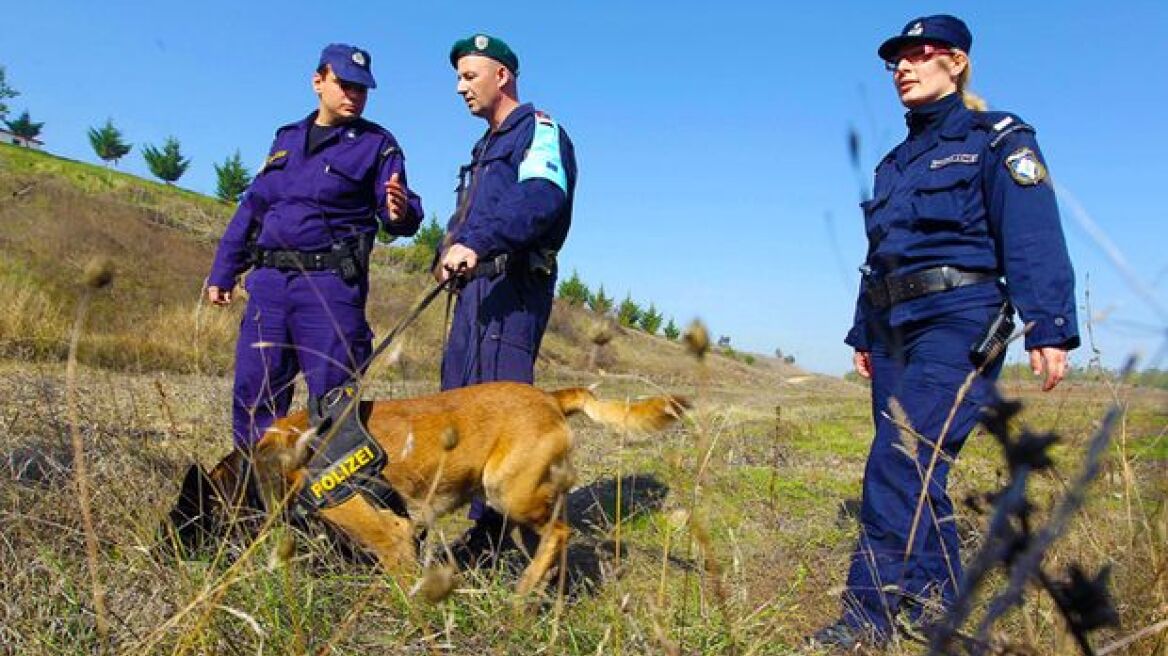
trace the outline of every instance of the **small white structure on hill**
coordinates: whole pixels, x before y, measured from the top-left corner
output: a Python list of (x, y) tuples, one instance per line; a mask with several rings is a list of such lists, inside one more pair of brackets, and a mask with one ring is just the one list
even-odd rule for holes
[(10, 144), (40, 150), (44, 144), (43, 142), (35, 138), (28, 138), (19, 136), (1, 128), (0, 130), (0, 143)]

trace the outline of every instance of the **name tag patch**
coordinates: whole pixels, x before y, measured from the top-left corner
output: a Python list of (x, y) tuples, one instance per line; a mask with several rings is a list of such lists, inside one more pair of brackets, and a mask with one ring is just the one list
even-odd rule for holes
[(979, 153), (956, 153), (943, 158), (932, 160), (930, 164), (929, 168), (933, 170), (939, 169), (952, 164), (976, 164), (979, 160)]
[(320, 475), (310, 486), (310, 491), (318, 501), (322, 499), (326, 493), (332, 491), (374, 460), (375, 454), (369, 446), (364, 446), (350, 454), (343, 460), (339, 461), (331, 468)]

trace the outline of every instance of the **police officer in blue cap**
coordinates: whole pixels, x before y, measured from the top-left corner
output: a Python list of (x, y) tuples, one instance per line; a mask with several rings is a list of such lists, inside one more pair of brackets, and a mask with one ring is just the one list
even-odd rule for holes
[(419, 196), (408, 189), (402, 149), (390, 131), (362, 118), (369, 89), (376, 87), (369, 52), (350, 45), (332, 44), (323, 49), (311, 83), (319, 105), (308, 117), (279, 128), (264, 165), (247, 191), (221, 239), (207, 283), (207, 298), (215, 305), (230, 305), (237, 277), (251, 266), (255, 268), (246, 278), (248, 301), (237, 345), (233, 408), (234, 441), (239, 448), (249, 449), (276, 417), (285, 414), (291, 402), (293, 378), (301, 371), (306, 378), (311, 406), (323, 395), (358, 373), (370, 354), (372, 334), (365, 313), (368, 285), (368, 261), (374, 238), (380, 230), (391, 235), (413, 235), (424, 216)]
[[(1043, 390), (1052, 390), (1067, 372), (1067, 352), (1079, 345), (1073, 276), (1047, 166), (1030, 126), (1015, 114), (985, 111), (985, 103), (969, 92), (971, 32), (959, 18), (937, 15), (915, 19), (877, 49), (907, 114), (908, 137), (883, 158), (876, 169), (873, 198), (862, 204), (869, 246), (853, 325), (845, 341), (854, 348), (855, 370), (871, 382), (875, 434), (864, 476), (859, 539), (849, 570), (842, 619), (812, 637), (817, 644), (850, 650), (861, 644), (883, 644), (892, 638), (894, 626), (919, 627), (953, 601), (962, 572), (953, 507), (946, 490), (949, 467), (977, 421), (979, 408), (989, 402), (1003, 359), (984, 345), (1006, 338), (1015, 307), (1029, 328), (1024, 340), (1034, 374), (1044, 375)], [(912, 428), (896, 425), (899, 416)], [(968, 391), (961, 387), (974, 374)]]
[[(442, 362), (441, 385), (444, 390), (492, 381), (533, 382), (535, 362), (552, 307), (556, 276), (556, 258), (570, 227), (577, 171), (573, 145), (562, 125), (547, 114), (519, 101), (517, 82), (519, 59), (503, 40), (484, 34), (477, 34), (454, 43), (448, 58), (457, 72), (457, 89), (471, 114), (485, 120), (488, 128), (472, 149), (471, 162), (461, 169), (457, 209), (449, 221), (434, 273), (442, 281), (455, 274), (469, 279), (459, 294)], [(462, 560), (469, 560), (503, 533), (502, 518), (476, 498), (470, 515), (477, 522), (455, 553)]]

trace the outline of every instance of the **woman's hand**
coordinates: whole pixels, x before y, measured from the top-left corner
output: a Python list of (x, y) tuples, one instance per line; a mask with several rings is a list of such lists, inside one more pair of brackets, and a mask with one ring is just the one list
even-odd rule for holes
[(1057, 347), (1040, 347), (1029, 350), (1030, 365), (1034, 375), (1039, 376), (1045, 373), (1045, 377), (1042, 388), (1043, 392), (1052, 390), (1065, 376), (1068, 369), (1067, 350)]
[(862, 377), (866, 379), (871, 379), (871, 354), (867, 351), (855, 351), (853, 358), (853, 364), (856, 372)]

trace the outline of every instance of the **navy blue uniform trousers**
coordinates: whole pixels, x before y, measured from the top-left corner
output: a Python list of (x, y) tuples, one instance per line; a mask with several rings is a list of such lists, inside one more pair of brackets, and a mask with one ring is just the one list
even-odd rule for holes
[(320, 396), (360, 374), (371, 353), (372, 332), (365, 317), (368, 282), (345, 283), (334, 271), (304, 272), (257, 268), (247, 277), (246, 286), (249, 296), (237, 343), (233, 407), (233, 430), (236, 447), (246, 450), (252, 447), (276, 418), (286, 415), (292, 401), (294, 376), (303, 371), (310, 396)]
[[(900, 608), (915, 619), (922, 606), (905, 600), (938, 599), (947, 606), (953, 599), (962, 573), (953, 505), (946, 491), (951, 459), (956, 457), (977, 422), (980, 409), (991, 399), (992, 388), (1001, 368), (1001, 358), (975, 377), (959, 403), (958, 393), (974, 370), (969, 347), (981, 336), (998, 308), (984, 305), (894, 327), (887, 324), (887, 310), (871, 321), (872, 407), (875, 435), (864, 473), (860, 537), (851, 562), (845, 597), (845, 618), (851, 625), (891, 635), (892, 618)], [(915, 532), (913, 523), (938, 440), (943, 452), (936, 458)], [(906, 420), (911, 429), (898, 424), (900, 419)], [(903, 413), (892, 409), (898, 403)]]

